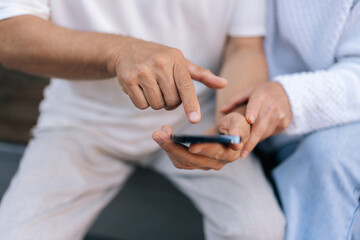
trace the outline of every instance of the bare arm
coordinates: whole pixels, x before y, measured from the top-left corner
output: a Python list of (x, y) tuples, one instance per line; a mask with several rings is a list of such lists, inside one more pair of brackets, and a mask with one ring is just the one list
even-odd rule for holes
[(165, 108), (169, 110), (176, 108), (182, 102), (189, 122), (196, 123), (200, 120), (200, 109), (192, 79), (199, 81), (212, 88), (220, 88), (226, 86), (226, 80), (216, 76), (209, 71), (192, 63), (185, 58), (180, 50), (162, 45), (133, 38), (117, 35), (76, 31), (58, 26), (50, 22), (34, 16), (20, 16), (0, 21), (0, 63), (7, 68), (19, 70), (32, 74), (70, 79), (102, 79), (116, 76), (123, 90), (130, 98), (136, 107), (144, 109), (150, 106), (154, 109)]
[[(268, 71), (263, 48), (263, 37), (255, 37), (253, 38), (230, 38), (226, 48), (223, 64), (220, 75), (228, 80), (228, 84), (227, 87), (217, 91), (216, 98), (216, 118), (217, 122), (224, 114), (220, 110), (228, 103), (231, 98), (248, 87), (256, 85), (262, 82), (268, 81)], [(245, 106), (238, 109), (241, 113), (245, 113)]]
[(111, 56), (109, 49), (120, 49), (125, 47), (129, 39), (125, 37), (107, 34), (81, 32), (61, 27), (37, 17), (25, 15), (4, 20), (0, 22), (0, 59), (1, 64), (6, 68), (18, 70), (32, 74), (50, 77), (55, 77), (71, 79), (96, 79), (107, 78), (115, 75), (109, 72), (107, 66), (107, 62)]

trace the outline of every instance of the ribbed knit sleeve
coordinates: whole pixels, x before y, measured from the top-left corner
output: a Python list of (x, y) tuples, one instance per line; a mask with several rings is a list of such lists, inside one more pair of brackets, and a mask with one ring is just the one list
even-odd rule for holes
[(305, 134), (310, 132), (351, 122), (360, 121), (360, 21), (360, 3), (358, 2), (353, 8), (349, 16), (338, 46), (336, 54), (336, 63), (325, 70), (310, 72), (277, 76), (273, 80), (279, 82), (284, 88), (287, 93), (289, 98), (293, 116), (290, 126), (286, 129), (284, 133), (290, 135), (301, 134)]

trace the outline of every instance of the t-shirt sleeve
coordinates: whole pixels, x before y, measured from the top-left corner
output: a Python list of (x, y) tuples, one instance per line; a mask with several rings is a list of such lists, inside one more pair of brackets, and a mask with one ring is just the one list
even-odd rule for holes
[(49, 0), (0, 0), (0, 20), (1, 20), (22, 15), (33, 15), (48, 20), (50, 17), (50, 15)]
[(236, 0), (235, 8), (234, 9), (231, 23), (228, 34), (235, 37), (250, 36), (248, 37), (255, 36), (264, 36), (266, 32), (265, 22), (266, 16), (266, 0)]

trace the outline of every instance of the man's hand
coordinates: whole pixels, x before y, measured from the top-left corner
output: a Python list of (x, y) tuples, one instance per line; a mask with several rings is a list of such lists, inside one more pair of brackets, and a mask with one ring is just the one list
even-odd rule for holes
[(231, 144), (227, 146), (215, 143), (193, 144), (188, 148), (182, 145), (174, 143), (171, 141), (172, 129), (168, 126), (163, 126), (162, 129), (153, 133), (153, 138), (167, 153), (167, 154), (173, 163), (175, 167), (182, 169), (199, 169), (208, 170), (212, 169), (219, 170), (224, 166), (229, 163), (236, 161), (239, 157), (244, 143), (246, 143), (250, 132), (250, 126), (247, 122), (244, 116), (238, 113), (231, 113), (221, 118), (217, 126), (208, 130), (205, 134), (212, 135), (220, 133), (230, 135), (240, 135), (242, 139), (242, 142), (238, 144)]
[[(158, 44), (120, 35), (90, 32), (77, 31), (62, 27), (38, 17), (28, 15), (24, 15), (0, 21), (0, 62), (5, 68), (19, 70), (28, 73), (42, 76), (62, 78), (70, 80), (95, 80), (104, 79), (116, 76), (125, 93), (129, 96), (136, 107), (144, 109), (150, 106), (155, 109), (175, 109), (182, 101), (188, 119), (193, 123), (197, 123), (200, 119), (200, 108), (192, 79), (199, 81), (212, 88), (224, 88), (228, 82), (224, 79), (216, 76), (206, 69), (200, 67), (186, 60), (179, 50)], [(21, 58), (17, 57), (21, 51)]]
[(123, 90), (130, 98), (135, 106), (141, 109), (145, 109), (150, 106), (156, 110), (164, 108), (168, 110), (176, 109), (182, 102), (187, 116), (190, 122), (197, 123), (200, 119), (200, 107), (198, 102), (194, 85), (192, 79), (201, 82), (211, 88), (224, 88), (228, 82), (224, 79), (216, 76), (208, 70), (194, 64), (186, 59), (180, 50), (154, 43), (136, 39), (129, 39), (119, 50), (112, 53), (111, 60), (108, 65), (110, 75), (117, 75), (120, 84)]
[(276, 82), (267, 82), (249, 88), (232, 98), (229, 102), (222, 110), (223, 113), (227, 113), (233, 110), (237, 106), (248, 101), (245, 114), (247, 121), (251, 124), (253, 124), (251, 128), (250, 138), (243, 148), (241, 155), (242, 158), (246, 158), (259, 142), (270, 136), (278, 134), (287, 128), (291, 122), (292, 116), (290, 105), (287, 95), (282, 86)]

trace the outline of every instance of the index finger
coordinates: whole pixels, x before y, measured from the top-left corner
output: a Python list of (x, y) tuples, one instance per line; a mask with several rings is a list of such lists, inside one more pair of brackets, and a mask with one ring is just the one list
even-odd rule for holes
[(173, 75), (179, 94), (183, 104), (184, 110), (187, 116), (188, 120), (192, 123), (197, 123), (201, 120), (200, 106), (198, 101), (194, 84), (192, 80), (186, 64), (184, 63), (175, 63), (173, 71)]
[(269, 109), (263, 109), (260, 114), (259, 119), (253, 124), (250, 135), (249, 139), (245, 145), (242, 151), (241, 156), (242, 158), (246, 158), (249, 154), (255, 147), (263, 138), (266, 132), (270, 126), (271, 112)]
[(247, 120), (250, 124), (254, 124), (260, 112), (260, 109), (262, 109), (263, 105), (264, 96), (261, 94), (254, 94), (250, 96), (246, 107), (246, 111), (245, 115)]

